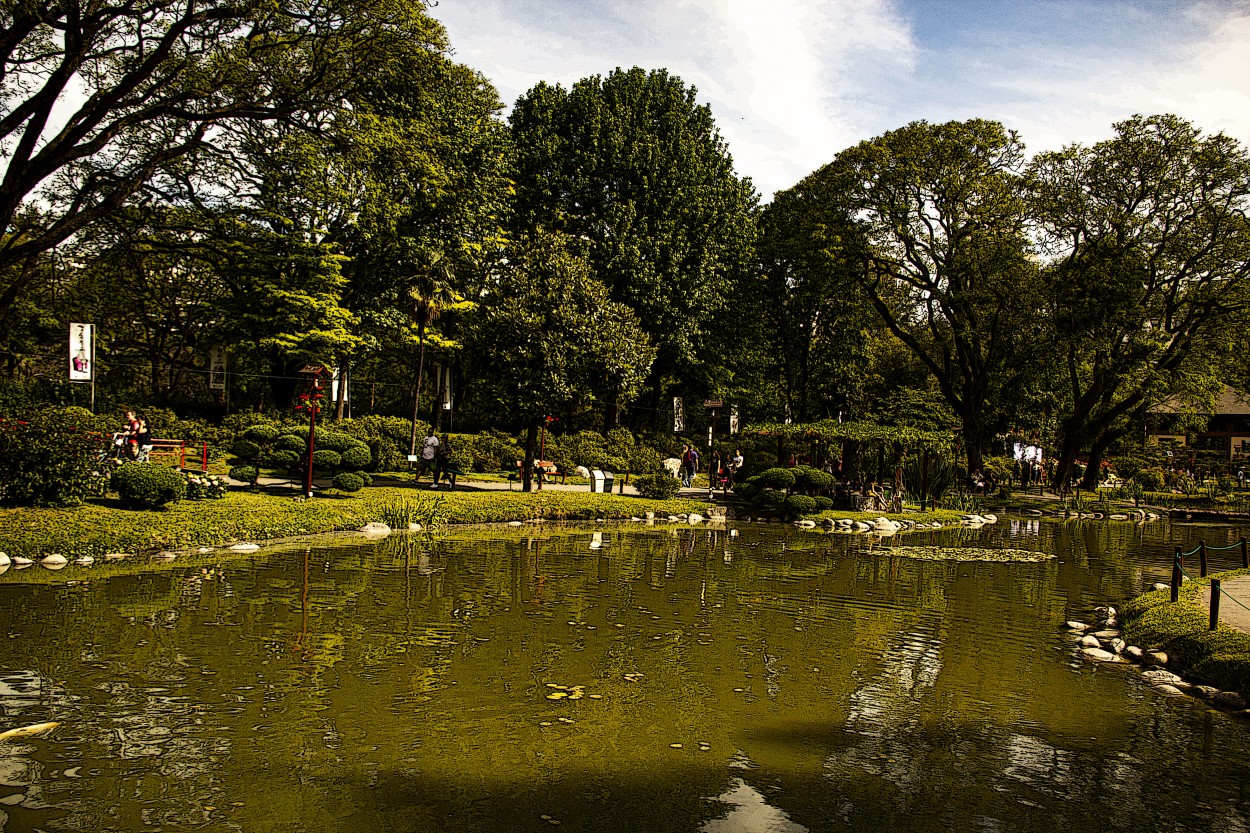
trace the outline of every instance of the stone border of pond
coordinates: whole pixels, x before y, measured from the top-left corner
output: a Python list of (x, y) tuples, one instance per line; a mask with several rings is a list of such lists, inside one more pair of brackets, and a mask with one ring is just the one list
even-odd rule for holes
[[(1119, 614), (1113, 606), (1096, 608), (1101, 617), (1095, 626), (1072, 620), (1065, 623), (1066, 630), (1076, 639), (1083, 658), (1096, 663), (1130, 663), (1142, 670), (1141, 674), (1154, 690), (1166, 696), (1190, 695), (1243, 719), (1250, 719), (1250, 634), (1223, 624), (1211, 631), (1209, 614), (1197, 596), (1212, 577), (1185, 582), (1177, 602), (1172, 603), (1169, 585), (1160, 583), (1124, 605)], [(1233, 578), (1250, 574), (1250, 570), (1236, 570), (1213, 577)]]

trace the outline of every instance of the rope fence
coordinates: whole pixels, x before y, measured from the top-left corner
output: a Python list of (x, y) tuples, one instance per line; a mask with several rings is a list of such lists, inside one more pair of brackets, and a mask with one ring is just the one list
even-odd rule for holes
[[(1204, 540), (1200, 540), (1198, 546), (1187, 552), (1183, 552), (1179, 546), (1175, 548), (1170, 588), (1172, 602), (1178, 601), (1180, 585), (1183, 579), (1194, 580), (1194, 576), (1184, 569), (1184, 558), (1197, 554), (1199, 558), (1199, 578), (1206, 578), (1208, 563), (1207, 557), (1209, 552), (1222, 552), (1236, 549), (1240, 550), (1242, 568), (1250, 568), (1250, 553), (1247, 546), (1247, 539), (1243, 536), (1238, 543), (1218, 547), (1208, 546)], [(1249, 612), (1250, 607), (1234, 596), (1223, 590), (1219, 579), (1212, 579), (1210, 583), (1210, 615), (1209, 630), (1218, 630), (1220, 602), (1225, 597)]]

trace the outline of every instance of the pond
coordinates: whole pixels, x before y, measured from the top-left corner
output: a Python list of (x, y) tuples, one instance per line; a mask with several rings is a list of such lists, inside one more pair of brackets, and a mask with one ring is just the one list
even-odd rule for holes
[[(475, 529), (434, 540), (402, 535), (374, 542), (337, 538), (130, 575), (71, 566), (53, 579), (39, 567), (0, 576), (0, 730), (52, 720), (63, 724), (49, 735), (0, 743), (0, 831), (494, 831), (559, 829), (593, 831), (1061, 831), (1250, 829), (1250, 727), (1193, 699), (1161, 697), (1130, 670), (1084, 662), (1062, 625), (1168, 578), (1172, 546), (1233, 541), (1246, 531), (1227, 527), (1003, 519), (997, 526), (920, 532), (888, 538), (808, 532), (780, 526)], [(901, 557), (895, 547), (1018, 549), (1047, 557), (1006, 562)]]

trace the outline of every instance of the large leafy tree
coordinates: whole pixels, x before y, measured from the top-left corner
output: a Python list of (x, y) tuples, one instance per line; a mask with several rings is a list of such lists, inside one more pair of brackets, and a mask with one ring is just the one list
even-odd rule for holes
[(806, 221), (820, 226), (836, 258), (855, 260), (858, 285), (890, 332), (923, 363), (962, 422), (962, 433), (970, 467), (979, 468), (988, 431), (987, 415), (1010, 375), (1011, 362), (1033, 322), (1036, 268), (1029, 258), (1024, 205), (1020, 188), (1023, 147), (1016, 135), (994, 121), (973, 120), (940, 124), (916, 122), (850, 148), (797, 185), (786, 198), (804, 202)]
[[(93, 0), (8, 0), (0, 4), (0, 139), (4, 168), (0, 189), (0, 277), (0, 316), (37, 276), (38, 256), (123, 206), (146, 182), (183, 176), (183, 161), (194, 154), (213, 153), (227, 158), (238, 150), (240, 134), (257, 123), (280, 121), (314, 129), (326, 102), (337, 102), (394, 58), (394, 44), (418, 41), (435, 50), (445, 46), (441, 28), (424, 13), (424, 5), (403, 0), (293, 0), (277, 3), (254, 0), (214, 0), (142, 3)], [(33, 199), (46, 208), (37, 212), (23, 209)]]
[(1036, 157), (1030, 168), (1030, 204), (1043, 232), (1050, 259), (1045, 272), (1059, 358), (1056, 381), (1063, 392), (1066, 414), (1060, 425), (1058, 476), (1065, 482), (1077, 455), (1088, 451), (1087, 485), (1092, 485), (1103, 452), (1141, 420), (1151, 406), (1176, 393), (1200, 394), (1217, 387), (1224, 363), (1218, 358), (1250, 311), (1250, 157), (1237, 141), (1223, 134), (1204, 136), (1187, 121), (1171, 115), (1132, 118), (1115, 125), (1115, 137), (1090, 147), (1075, 145)]
[(524, 468), (525, 490), (529, 490), (535, 443), (541, 420), (607, 384), (612, 392), (626, 399), (636, 394), (649, 373), (655, 353), (636, 316), (625, 304), (611, 300), (606, 287), (594, 278), (589, 262), (575, 250), (577, 243), (562, 235), (541, 231), (516, 247), (499, 273), (486, 290), (472, 328), (471, 343), (476, 362), (482, 371), (477, 393), (496, 414), (508, 414), (528, 429)]
[[(569, 89), (540, 83), (519, 99), (509, 117), (517, 155), (517, 230), (548, 228), (585, 241), (593, 273), (607, 286), (612, 298), (632, 308), (658, 352), (650, 378), (652, 414), (656, 415), (665, 387), (676, 378), (697, 389), (712, 386), (726, 355), (720, 324), (739, 283), (750, 270), (756, 196), (750, 182), (737, 176), (709, 108), (696, 103), (696, 91), (666, 72), (635, 68), (580, 80)], [(609, 399), (604, 418), (608, 428), (617, 421), (616, 399)]]

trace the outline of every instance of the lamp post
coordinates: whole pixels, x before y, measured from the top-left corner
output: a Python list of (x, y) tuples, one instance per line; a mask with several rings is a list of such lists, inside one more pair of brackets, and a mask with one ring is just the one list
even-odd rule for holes
[(313, 482), (315, 442), (316, 417), (321, 405), (323, 397), (322, 377), (326, 369), (319, 365), (309, 365), (301, 369), (300, 374), (310, 376), (310, 393), (301, 396), (302, 404), (296, 408), (307, 410), (310, 422), (305, 471), (304, 488), (305, 498), (313, 498)]

